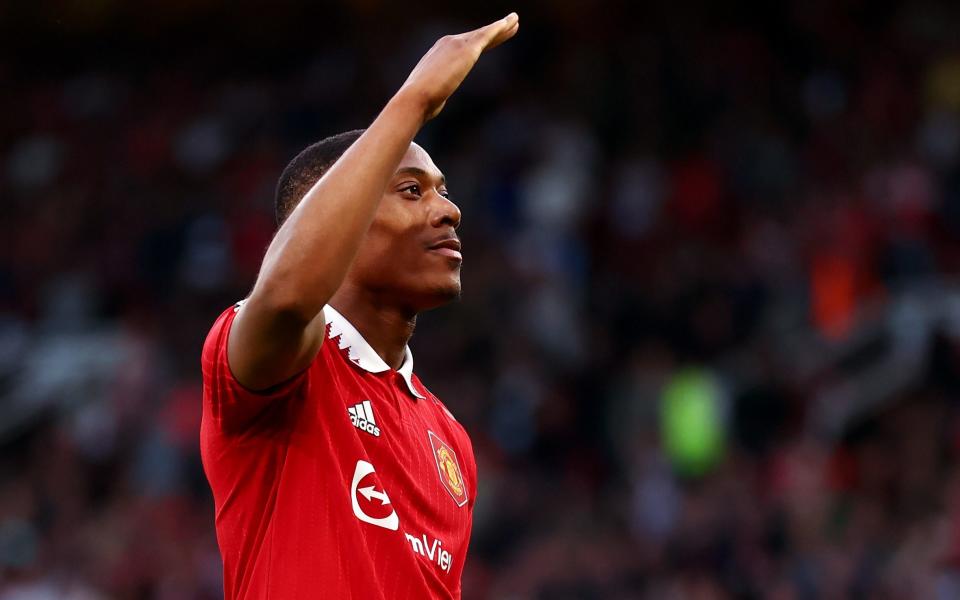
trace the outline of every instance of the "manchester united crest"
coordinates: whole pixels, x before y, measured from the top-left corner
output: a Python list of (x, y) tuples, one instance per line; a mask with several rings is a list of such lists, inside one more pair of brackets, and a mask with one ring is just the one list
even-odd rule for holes
[(429, 437), (441, 482), (454, 499), (458, 506), (463, 506), (468, 499), (466, 484), (463, 478), (456, 454), (452, 448), (431, 431), (429, 431)]

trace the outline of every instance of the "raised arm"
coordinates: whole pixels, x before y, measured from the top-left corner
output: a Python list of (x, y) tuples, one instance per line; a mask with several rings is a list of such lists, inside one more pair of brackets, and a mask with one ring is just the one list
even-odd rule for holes
[(267, 251), (253, 290), (232, 324), (228, 348), (229, 365), (235, 378), (248, 389), (263, 390), (282, 382), (304, 369), (314, 359), (323, 342), (325, 325), (322, 309), (342, 283), (376, 211), (387, 184), (420, 127), (440, 112), (448, 98), (459, 86), (483, 52), (511, 38), (519, 28), (518, 16), (513, 12), (505, 18), (470, 32), (441, 38), (420, 60), (404, 84), (361, 136), (312, 187), (282, 225)]

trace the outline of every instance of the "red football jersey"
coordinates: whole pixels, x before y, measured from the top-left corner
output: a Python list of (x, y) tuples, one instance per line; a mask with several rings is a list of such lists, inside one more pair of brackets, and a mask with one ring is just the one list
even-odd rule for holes
[(225, 598), (232, 599), (352, 598), (357, 600), (459, 598), (461, 575), (469, 542), (476, 491), (476, 468), (472, 447), (464, 429), (412, 372), (413, 360), (408, 347), (400, 370), (391, 370), (347, 320), (330, 306), (324, 308), (328, 336), (313, 363), (295, 378), (266, 393), (252, 393), (241, 386), (230, 373), (227, 357), (227, 338), (239, 304), (218, 317), (204, 344), (202, 359), (204, 389), (201, 446), (203, 465), (214, 495), (216, 531), (224, 566)]

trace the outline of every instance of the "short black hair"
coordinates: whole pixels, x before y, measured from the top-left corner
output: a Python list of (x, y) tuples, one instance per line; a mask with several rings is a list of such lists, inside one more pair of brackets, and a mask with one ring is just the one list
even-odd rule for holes
[(278, 227), (284, 222), (307, 192), (320, 178), (363, 133), (365, 129), (358, 129), (330, 136), (312, 144), (299, 153), (285, 168), (281, 174), (275, 191), (275, 214)]

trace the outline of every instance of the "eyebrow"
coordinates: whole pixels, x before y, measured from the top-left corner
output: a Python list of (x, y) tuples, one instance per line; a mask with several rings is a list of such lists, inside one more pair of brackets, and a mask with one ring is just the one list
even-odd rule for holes
[[(406, 167), (398, 169), (395, 175), (400, 175), (407, 174), (428, 179), (432, 178), (431, 174), (424, 170), (417, 167)], [(445, 186), (446, 182), (445, 176), (440, 172), (440, 184)]]

